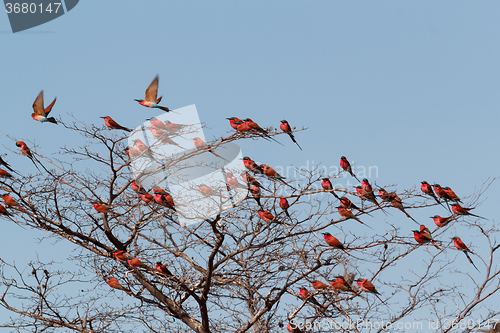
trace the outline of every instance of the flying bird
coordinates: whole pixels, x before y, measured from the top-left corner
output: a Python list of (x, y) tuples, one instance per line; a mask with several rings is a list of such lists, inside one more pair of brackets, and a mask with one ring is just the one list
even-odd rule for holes
[(57, 124), (57, 122), (54, 117), (51, 117), (47, 118), (48, 115), (51, 111), (56, 101), (56, 97), (52, 102), (52, 103), (45, 108), (44, 109), (43, 91), (44, 90), (42, 90), (34, 101), (33, 106), (34, 113), (32, 113), (31, 117), (35, 120), (43, 123), (46, 122)]
[(159, 105), (160, 101), (161, 101), (162, 97), (157, 98), (158, 89), (159, 81), (159, 76), (157, 75), (151, 83), (147, 89), (145, 93), (145, 99), (134, 99), (141, 105), (150, 108), (158, 108), (166, 112), (168, 112), (171, 110), (169, 108), (162, 106)]

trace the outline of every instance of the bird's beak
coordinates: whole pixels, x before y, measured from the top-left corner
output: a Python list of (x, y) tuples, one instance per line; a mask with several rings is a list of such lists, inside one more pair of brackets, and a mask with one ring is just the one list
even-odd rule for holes
[(134, 99), (134, 101), (139, 102), (139, 100), (138, 99)]
[(107, 117), (99, 117), (103, 119)]

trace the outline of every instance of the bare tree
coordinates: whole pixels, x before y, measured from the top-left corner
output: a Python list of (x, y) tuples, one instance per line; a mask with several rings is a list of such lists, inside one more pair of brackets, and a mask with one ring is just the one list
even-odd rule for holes
[[(327, 175), (320, 166), (312, 170), (294, 169), (293, 179), (283, 179), (261, 172), (234, 175), (239, 185), (228, 185), (231, 193), (237, 187), (252, 189), (258, 183), (247, 180), (252, 176), (262, 185), (261, 191), (250, 191), (242, 201), (197, 224), (185, 225), (179, 222), (179, 206), (187, 203), (161, 204), (132, 188), (131, 184), (139, 186), (148, 173), (163, 172), (168, 180), (169, 174), (182, 167), (182, 161), (238, 140), (273, 139), (284, 133), (271, 127), (266, 134), (258, 131), (239, 132), (212, 140), (206, 147), (191, 150), (164, 161), (156, 169), (134, 174), (129, 156), (125, 151), (127, 138), (99, 127), (57, 120), (70, 131), (81, 135), (85, 144), (75, 148), (62, 148), (60, 158), (52, 158), (34, 153), (41, 172), (34, 175), (1, 180), (2, 189), (18, 202), (20, 206), (8, 206), (9, 218), (18, 225), (43, 231), (48, 237), (70, 242), (76, 250), (68, 260), (81, 268), (77, 270), (62, 270), (56, 263), (36, 261), (23, 269), (3, 260), (0, 305), (17, 314), (2, 325), (16, 331), (40, 331), (119, 332), (136, 330), (152, 332), (275, 332), (283, 330), (290, 323), (289, 330), (323, 332), (402, 331), (397, 325), (407, 318), (424, 317), (431, 310), (435, 317), (431, 330), (447, 332), (455, 327), (470, 331), (498, 317), (499, 311), (484, 312), (486, 301), (498, 296), (500, 271), (496, 254), (500, 246), (495, 239), (499, 231), (491, 221), (455, 214), (448, 224), (432, 232), (439, 250), (429, 242), (417, 243), (409, 230), (421, 227), (412, 220), (411, 213), (440, 204), (419, 189), (397, 190), (396, 185), (384, 186), (398, 193), (376, 198), (377, 204), (369, 200), (369, 191), (338, 187), (330, 190), (320, 186), (325, 177), (335, 181), (347, 175), (343, 171)], [(489, 258), (473, 257), (482, 273), (473, 275), (466, 260), (452, 260), (452, 256), (459, 253), (447, 239), (452, 223), (482, 234), (481, 247), (489, 248)], [(383, 295), (368, 294), (354, 281), (359, 278), (370, 280)], [(468, 207), (478, 204), (486, 187), (467, 198)], [(347, 196), (358, 208), (339, 208), (339, 196)], [(329, 232), (344, 246), (328, 246), (322, 234)], [(385, 214), (401, 217), (398, 223), (383, 222)], [(345, 280), (345, 290), (335, 287), (330, 282)], [(327, 287), (315, 290), (310, 283), (322, 281)], [(287, 198), (289, 207), (285, 210), (280, 207), (280, 198)], [(138, 150), (134, 158), (143, 158), (148, 152)], [(414, 269), (397, 269), (397, 265), (414, 265)], [(473, 317), (474, 325), (459, 326)], [(300, 295), (300, 288), (308, 289), (309, 296)], [(472, 283), (464, 288), (462, 276)], [(217, 193), (206, 193), (217, 202)], [(118, 250), (123, 255), (122, 259), (114, 257)], [(341, 216), (346, 215), (353, 212), (355, 219)], [(373, 184), (375, 194), (382, 188)], [(156, 268), (157, 262), (166, 266)]]

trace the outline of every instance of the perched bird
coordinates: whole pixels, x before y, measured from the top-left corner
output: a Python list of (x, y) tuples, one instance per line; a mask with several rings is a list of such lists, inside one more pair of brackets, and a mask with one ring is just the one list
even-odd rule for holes
[(252, 196), (256, 201), (258, 204), (258, 205), (262, 207), (262, 205), (260, 201), (261, 193), (260, 189), (258, 186), (254, 185), (252, 185), (249, 190), (252, 195)]
[(245, 156), (244, 158), (243, 156), (243, 161), (244, 165), (248, 170), (257, 174), (263, 174), (264, 172), (261, 167), (258, 166), (257, 163), (247, 156)]
[(128, 147), (124, 149), (126, 150), (125, 151), (129, 157), (129, 158), (134, 159), (141, 156), (142, 154), (140, 150), (134, 148)]
[(380, 188), (378, 194), (378, 195), (383, 201), (390, 202), (391, 200), (391, 196), (384, 188)]
[(451, 200), (457, 202), (461, 202), (460, 198), (456, 195), (452, 189), (448, 187), (444, 187), (443, 189), (450, 199)]
[(376, 199), (375, 195), (374, 195), (372, 187), (368, 180), (365, 178), (364, 178), (361, 183), (362, 194), (364, 198), (374, 203), (375, 205), (383, 210)]
[(157, 272), (170, 276), (174, 275), (168, 270), (168, 269), (165, 265), (161, 264), (161, 262), (156, 262), (156, 266), (155, 267)]
[(217, 196), (221, 195), (215, 190), (204, 184), (200, 184), (199, 183), (198, 188), (202, 195), (207, 196)]
[(458, 215), (468, 215), (483, 219), (487, 219), (486, 218), (473, 214), (469, 212), (471, 210), (475, 208), (467, 208), (463, 207), (457, 202), (458, 203), (451, 204), (453, 213), (457, 214)]
[(292, 132), (292, 130), (289, 124), (286, 120), (281, 120), (280, 128), (284, 133), (288, 134), (292, 141), (302, 150), (302, 149), (298, 143), (296, 141)]
[(34, 113), (32, 113), (31, 117), (35, 120), (43, 123), (46, 122), (57, 124), (57, 122), (54, 117), (47, 118), (48, 115), (51, 111), (56, 101), (56, 97), (45, 109), (44, 107), (43, 92), (43, 90), (42, 90), (37, 97), (34, 102), (32, 108), (33, 106)]
[(432, 188), (432, 186), (425, 181), (422, 181), (421, 184), (421, 188), (422, 192), (432, 197), (436, 200), (437, 203), (442, 204), (436, 196)]
[(415, 219), (408, 214), (404, 208), (401, 198), (394, 192), (393, 192), (389, 194), (389, 200), (392, 205), (396, 208), (402, 211), (408, 218), (412, 219), (415, 223), (419, 224)]
[(435, 192), (437, 196), (445, 200), (446, 201), (451, 200), (451, 199), (441, 186), (438, 184), (434, 184), (433, 187)]
[(313, 304), (321, 307), (321, 306), (317, 300), (311, 294), (308, 290), (304, 288), (300, 288), (299, 294), (304, 301), (307, 301)]
[(162, 97), (157, 98), (158, 87), (159, 83), (159, 76), (156, 76), (147, 89), (145, 93), (145, 99), (135, 99), (135, 102), (136, 101), (143, 106), (150, 108), (158, 108), (166, 112), (168, 112), (171, 110), (169, 108), (162, 106), (159, 105), (160, 101), (161, 101)]
[(125, 291), (128, 295), (132, 295), (132, 292), (128, 289), (121, 285), (116, 278), (112, 277), (109, 277), (107, 281), (107, 284), (112, 288), (119, 289)]
[(139, 192), (139, 193), (143, 201), (147, 204), (148, 204), (153, 201), (154, 201), (155, 197), (151, 194), (148, 192), (144, 190), (143, 190)]
[(340, 204), (343, 208), (351, 209), (355, 209), (359, 210), (361, 209), (354, 204), (353, 204), (351, 200), (344, 196), (343, 196), (339, 198)]
[(285, 177), (281, 176), (274, 168), (268, 165), (263, 164), (259, 166), (263, 171), (266, 176), (274, 180), (278, 180), (289, 186), (291, 186), (286, 182), (284, 181)]
[(276, 222), (276, 220), (274, 216), (269, 211), (261, 209), (259, 209), (258, 214), (261, 218), (263, 220), (266, 222)]
[(445, 218), (438, 216), (440, 215), (436, 215), (432, 217), (431, 217), (438, 228), (442, 227), (446, 225), (454, 219), (457, 217), (454, 215)]
[(440, 250), (440, 247), (436, 244), (431, 235), (429, 229), (426, 228), (424, 224), (420, 226), (420, 231), (418, 230), (413, 230), (414, 235), (414, 239), (420, 244), (425, 244), (431, 242), (436, 248)]
[(10, 220), (15, 221), (11, 218), (12, 214), (8, 212), (6, 208), (2, 205), (0, 203), (0, 215), (7, 216)]
[(229, 117), (231, 118), (226, 118), (228, 121), (229, 119), (230, 125), (233, 129), (237, 130), (238, 124), (237, 126), (236, 122), (243, 123), (242, 120), (236, 117)]
[(140, 153), (140, 154), (148, 157), (154, 160), (153, 153), (149, 147), (139, 139), (134, 139), (133, 142)]
[(179, 124), (173, 123), (166, 119), (165, 124), (171, 132), (176, 133), (174, 132), (178, 132), (183, 129), (183, 128), (187, 126), (183, 124)]
[(327, 244), (331, 246), (336, 249), (340, 249), (341, 250), (348, 255), (350, 255), (349, 253), (345, 251), (345, 247), (344, 246), (337, 238), (333, 236), (328, 232), (323, 232), (325, 233), (322, 233)]
[(230, 190), (231, 188), (234, 189), (240, 188), (241, 189), (246, 189), (247, 187), (240, 183), (239, 182), (235, 176), (231, 173), (230, 172), (226, 172), (226, 183)]
[(212, 150), (206, 143), (205, 141), (198, 137), (194, 137), (193, 140), (195, 147), (200, 150), (206, 149), (212, 154), (217, 157), (227, 161), (227, 160), (214, 152)]
[(468, 254), (469, 253), (474, 254), (463, 242), (460, 238), (461, 237), (453, 237), (454, 244), (456, 248), (464, 253), (469, 261), (476, 269), (479, 273), (479, 269), (477, 268)]
[(25, 142), (21, 141), (17, 141), (16, 144), (17, 147), (20, 147), (20, 150), (23, 155), (28, 157), (39, 171), (40, 171), (35, 161), (39, 162), (38, 161), (33, 155), (30, 149)]
[(116, 260), (121, 262), (125, 262), (130, 259), (132, 259), (132, 257), (130, 254), (123, 250), (119, 250), (117, 251), (112, 253)]
[(355, 216), (350, 209), (343, 208), (342, 206), (339, 206), (335, 208), (337, 208), (340, 215), (345, 218), (348, 219), (354, 219), (360, 223), (372, 229), (374, 229), (364, 223)]
[(149, 120), (151, 125), (156, 129), (168, 132), (170, 132), (170, 129), (166, 124), (154, 117), (152, 117), (148, 119), (145, 120)]
[(95, 210), (101, 213), (106, 213), (113, 214), (121, 216), (123, 214), (117, 213), (115, 212), (110, 210), (110, 206), (104, 203), (103, 203), (98, 200), (95, 200), (90, 203), (92, 203)]
[(6, 168), (10, 171), (12, 172), (16, 172), (16, 171), (12, 169), (8, 163), (5, 160), (4, 161), (0, 155), (0, 165), (4, 166)]
[(105, 124), (108, 128), (112, 129), (116, 129), (123, 130), (129, 132), (133, 131), (132, 130), (128, 128), (122, 126), (117, 123), (109, 116), (104, 116), (106, 117), (99, 117), (105, 120)]
[(325, 191), (329, 191), (335, 198), (339, 199), (338, 195), (334, 192), (333, 186), (329, 178), (322, 178), (321, 186)]
[(11, 178), (13, 177), (10, 173), (5, 170), (0, 168), (0, 178)]
[(286, 198), (285, 197), (281, 197), (280, 200), (280, 204), (279, 202), (280, 207), (285, 213), (287, 217), (291, 220), (292, 219), (288, 211), (288, 209), (290, 206)]
[(240, 120), (239, 121), (235, 121), (234, 124), (236, 126), (236, 130), (241, 133), (244, 133), (252, 131), (252, 129), (247, 125), (248, 124)]
[(16, 207), (20, 210), (24, 212), (26, 212), (26, 210), (22, 207), (20, 205), (14, 198), (9, 195), (9, 194), (6, 193), (1, 195), (5, 203), (8, 207)]
[(171, 195), (162, 189), (153, 189), (154, 195), (155, 193), (154, 200), (154, 201), (160, 205), (167, 207), (176, 211), (175, 207), (175, 204)]
[(145, 189), (141, 186), (143, 185), (138, 184), (136, 181), (132, 181), (131, 183), (131, 187), (133, 190), (134, 191), (138, 193), (143, 190)]
[(269, 135), (268, 131), (262, 128), (250, 118), (245, 118), (247, 119), (243, 119), (244, 123), (250, 130), (261, 134), (267, 139), (273, 140), (281, 145), (283, 145), (282, 144)]
[(380, 294), (376, 289), (374, 285), (367, 279), (357, 279), (356, 281), (361, 290), (374, 294), (382, 303), (386, 304), (379, 296)]
[(322, 282), (318, 280), (315, 280), (317, 281), (311, 283), (314, 289), (317, 290), (328, 288), (328, 286)]
[(343, 276), (335, 276), (336, 279), (335, 280), (331, 282), (331, 285), (334, 290), (341, 291), (351, 292), (355, 294), (357, 294), (347, 282)]
[(351, 166), (349, 162), (346, 158), (345, 156), (341, 156), (340, 163), (340, 165), (343, 170), (347, 172), (358, 181), (360, 181), (359, 180), (353, 172)]
[(154, 270), (153, 268), (149, 267), (143, 263), (138, 259), (134, 257), (130, 259), (127, 259), (128, 264), (132, 267), (137, 268), (141, 267), (149, 270)]

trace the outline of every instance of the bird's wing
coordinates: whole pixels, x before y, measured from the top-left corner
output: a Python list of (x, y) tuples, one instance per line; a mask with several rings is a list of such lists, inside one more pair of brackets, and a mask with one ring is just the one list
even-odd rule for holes
[(43, 93), (43, 89), (39, 94), (35, 100), (33, 104), (33, 108), (36, 115), (40, 115), (44, 117), (46, 116), (44, 109)]
[[(54, 98), (53, 102), (48, 106), (46, 107), (44, 111), (46, 116), (47, 115), (48, 115), (52, 109), (52, 108), (54, 105), (56, 101), (56, 98)], [(42, 106), (43, 108), (43, 104), (42, 102)]]
[(157, 94), (159, 82), (159, 78), (160, 77), (156, 76), (147, 89), (145, 93), (145, 100), (149, 102), (156, 103), (157, 99)]

